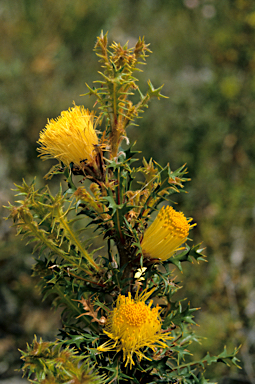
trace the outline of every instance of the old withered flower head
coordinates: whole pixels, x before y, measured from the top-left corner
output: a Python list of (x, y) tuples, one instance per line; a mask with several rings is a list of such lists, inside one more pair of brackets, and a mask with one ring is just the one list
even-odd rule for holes
[(152, 307), (152, 299), (148, 305), (145, 302), (151, 294), (153, 290), (151, 291), (144, 291), (139, 296), (138, 292), (133, 300), (129, 291), (128, 296), (120, 295), (118, 297), (115, 308), (109, 313), (105, 332), (110, 339), (110, 340), (97, 348), (101, 352), (114, 351), (118, 352), (123, 351), (123, 358), (126, 367), (129, 363), (131, 368), (134, 364), (133, 355), (137, 355), (139, 361), (143, 358), (149, 359), (144, 354), (142, 350), (147, 347), (155, 351), (156, 348), (166, 348), (167, 346), (166, 341), (172, 338), (168, 332), (162, 333), (161, 329), (160, 308), (158, 305), (156, 307)]
[(66, 111), (61, 112), (61, 115), (55, 119), (48, 120), (48, 123), (44, 129), (40, 132), (40, 136), (38, 142), (41, 146), (38, 150), (40, 152), (40, 156), (45, 159), (54, 158), (60, 161), (65, 165), (68, 166), (72, 163), (75, 168), (80, 169), (84, 168), (84, 164), (90, 164), (95, 165), (96, 152), (96, 148), (98, 144), (98, 138), (94, 126), (94, 113), (83, 107), (84, 106), (75, 106)]
[(164, 261), (171, 257), (176, 251), (183, 249), (181, 246), (186, 242), (190, 229), (197, 224), (189, 224), (193, 219), (187, 219), (182, 212), (176, 212), (171, 206), (167, 206), (161, 208), (156, 218), (150, 226), (145, 232), (141, 245), (143, 253), (146, 257), (153, 259), (159, 258)]

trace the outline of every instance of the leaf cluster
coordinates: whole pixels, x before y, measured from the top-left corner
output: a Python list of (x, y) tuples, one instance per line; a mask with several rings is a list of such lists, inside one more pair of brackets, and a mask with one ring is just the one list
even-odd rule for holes
[[(94, 81), (100, 86), (91, 88), (88, 84), (87, 86), (89, 90), (88, 95), (95, 95), (99, 104), (99, 109), (101, 112), (101, 118), (106, 117), (106, 129), (110, 136), (111, 153), (113, 157), (117, 156), (119, 147), (123, 139), (126, 138), (126, 129), (129, 124), (134, 124), (134, 119), (148, 107), (149, 100), (154, 97), (160, 98), (165, 97), (160, 92), (163, 86), (155, 89), (149, 79), (148, 84), (148, 90), (144, 96), (136, 83), (139, 81), (133, 75), (133, 71), (141, 71), (136, 65), (145, 64), (145, 60), (148, 55), (146, 54), (151, 52), (143, 40), (140, 37), (134, 48), (129, 48), (127, 42), (123, 47), (118, 43), (114, 43), (108, 48), (108, 42), (107, 35), (102, 33), (98, 38), (95, 46), (95, 50), (101, 64), (103, 71), (98, 73), (101, 75), (101, 80)], [(131, 99), (135, 92), (138, 93), (140, 100), (136, 105)]]
[(38, 341), (35, 336), (33, 343), (27, 346), (27, 352), (21, 351), (23, 363), (23, 370), (28, 376), (29, 379), (35, 373), (35, 380), (29, 380), (33, 383), (54, 384), (63, 384), (67, 383), (82, 384), (100, 384), (104, 382), (103, 377), (98, 375), (98, 373), (95, 368), (85, 356), (80, 355), (72, 348), (67, 347), (63, 348), (60, 342), (48, 342)]

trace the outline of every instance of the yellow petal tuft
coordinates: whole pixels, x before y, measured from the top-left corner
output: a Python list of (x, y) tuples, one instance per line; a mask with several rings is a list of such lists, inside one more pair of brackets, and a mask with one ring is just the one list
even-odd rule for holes
[(94, 149), (98, 142), (98, 138), (95, 130), (93, 126), (94, 113), (87, 110), (82, 106), (75, 106), (67, 110), (62, 112), (60, 116), (55, 119), (48, 120), (48, 123), (40, 135), (38, 142), (41, 146), (38, 150), (40, 154), (44, 159), (55, 158), (63, 162), (67, 166), (71, 163), (81, 168), (81, 163), (86, 162), (91, 163), (94, 159)]
[(170, 334), (166, 332), (164, 333), (161, 332), (161, 321), (159, 313), (160, 309), (158, 305), (152, 309), (152, 299), (147, 306), (145, 302), (152, 292), (146, 291), (132, 299), (130, 292), (129, 292), (128, 296), (119, 295), (116, 304), (116, 306), (110, 314), (107, 323), (105, 332), (108, 336), (111, 339), (98, 348), (99, 351), (104, 352), (112, 350), (121, 351), (123, 352), (123, 358), (126, 362), (125, 366), (130, 365), (130, 369), (134, 363), (133, 354), (136, 354), (139, 359), (146, 358), (148, 359), (141, 350), (146, 347), (151, 348), (154, 352), (156, 348), (167, 348), (166, 340), (171, 339)]
[(192, 221), (192, 219), (187, 220), (183, 213), (175, 211), (171, 206), (165, 206), (167, 207), (162, 207), (153, 223), (150, 226), (144, 233), (144, 237), (141, 244), (142, 249), (145, 256), (151, 258), (159, 258), (163, 261), (167, 260), (170, 257), (177, 251), (181, 249), (181, 245), (186, 242), (190, 229), (197, 224), (190, 225), (190, 221)]

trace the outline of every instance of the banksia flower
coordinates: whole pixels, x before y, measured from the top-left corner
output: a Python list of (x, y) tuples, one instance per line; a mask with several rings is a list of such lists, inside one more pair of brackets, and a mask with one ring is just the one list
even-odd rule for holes
[(183, 213), (175, 211), (171, 206), (165, 206), (167, 207), (162, 207), (153, 223), (150, 226), (145, 232), (141, 245), (143, 253), (146, 257), (154, 259), (154, 258), (158, 258), (164, 261), (173, 255), (177, 250), (184, 249), (180, 246), (187, 241), (189, 230), (197, 224), (190, 225), (191, 219), (187, 220)]
[(98, 347), (98, 351), (105, 352), (113, 350), (118, 352), (123, 351), (123, 360), (126, 361), (125, 367), (130, 363), (130, 368), (134, 365), (133, 354), (136, 354), (139, 359), (145, 358), (150, 359), (140, 350), (147, 347), (155, 351), (157, 347), (159, 348), (167, 348), (166, 340), (172, 339), (171, 338), (168, 333), (161, 333), (161, 321), (159, 313), (160, 309), (158, 305), (152, 309), (152, 299), (147, 306), (145, 302), (153, 291), (146, 292), (146, 291), (139, 295), (137, 291), (135, 298), (133, 299), (129, 291), (128, 296), (119, 295), (116, 303), (116, 307), (111, 311), (107, 321), (105, 333), (107, 334), (110, 340)]
[(82, 169), (82, 164), (91, 163), (94, 161), (95, 155), (95, 147), (98, 143), (98, 138), (93, 125), (94, 114), (82, 106), (75, 106), (66, 111), (63, 111), (58, 118), (49, 120), (44, 130), (40, 133), (40, 137), (38, 143), (42, 146), (37, 150), (40, 152), (40, 156), (45, 159), (50, 158), (55, 158), (62, 162), (67, 166), (71, 163), (77, 167)]

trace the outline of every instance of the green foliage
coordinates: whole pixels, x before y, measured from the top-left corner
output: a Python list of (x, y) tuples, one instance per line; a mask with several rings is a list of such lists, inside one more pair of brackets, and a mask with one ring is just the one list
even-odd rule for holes
[[(131, 383), (178, 383), (189, 384), (207, 382), (203, 375), (204, 365), (219, 362), (237, 364), (237, 350), (231, 353), (224, 352), (216, 356), (207, 355), (199, 361), (192, 361), (189, 345), (198, 340), (191, 327), (195, 323), (193, 314), (197, 309), (176, 301), (173, 296), (181, 288), (173, 277), (172, 263), (182, 271), (182, 263), (204, 260), (199, 244), (191, 247), (186, 244), (188, 238), (183, 236), (183, 247), (176, 246), (174, 255), (163, 262), (160, 257), (160, 241), (158, 245), (159, 257), (153, 258), (143, 250), (143, 238), (152, 215), (159, 210), (161, 203), (173, 204), (172, 195), (183, 191), (183, 184), (187, 181), (185, 165), (173, 172), (169, 165), (162, 167), (154, 161), (143, 160), (143, 166), (133, 167), (135, 153), (131, 147), (125, 150), (119, 146), (127, 137), (126, 128), (142, 111), (152, 97), (161, 98), (161, 87), (155, 89), (149, 80), (149, 89), (144, 97), (133, 75), (139, 59), (145, 60), (148, 47), (141, 38), (133, 48), (114, 43), (108, 48), (107, 35), (102, 34), (97, 39), (96, 48), (103, 70), (99, 88), (89, 88), (89, 95), (94, 95), (99, 109), (99, 119), (102, 125), (102, 131), (99, 135), (99, 144), (93, 147), (94, 163), (86, 159), (77, 164), (71, 163), (65, 167), (61, 164), (51, 169), (50, 176), (62, 173), (67, 184), (64, 192), (61, 187), (54, 197), (48, 186), (36, 191), (34, 182), (29, 185), (24, 181), (21, 186), (17, 186), (18, 195), (25, 198), (8, 207), (19, 234), (35, 243), (34, 251), (39, 257), (34, 268), (34, 274), (40, 277), (41, 281), (39, 285), (44, 298), (51, 297), (53, 306), (64, 308), (61, 315), (62, 326), (59, 339), (54, 343), (35, 342), (21, 355), (25, 363), (23, 368), (33, 382), (113, 383), (116, 379), (120, 383), (127, 380)], [(112, 320), (112, 314), (117, 312), (116, 302), (119, 297), (132, 297), (137, 306), (137, 292), (144, 292), (144, 305), (150, 313), (161, 306), (160, 317), (154, 320), (161, 325), (162, 348), (156, 348), (152, 338), (141, 346), (142, 353), (133, 356), (137, 346), (127, 352), (131, 355), (130, 366), (125, 365), (125, 346), (121, 335), (112, 337), (107, 327)], [(100, 255), (94, 256), (94, 251), (89, 251), (89, 244), (84, 239), (84, 233), (90, 226), (103, 237), (108, 249), (108, 257)], [(133, 91), (137, 91), (140, 99), (137, 103), (131, 101)], [(115, 346), (104, 348), (109, 343), (109, 337), (114, 338)], [(122, 350), (115, 350), (118, 339), (123, 343)], [(138, 326), (132, 328), (135, 337), (140, 337)], [(155, 236), (156, 244), (157, 232), (163, 231), (163, 224), (159, 224)], [(89, 188), (76, 185), (87, 180)], [(170, 228), (175, 237), (175, 225)], [(117, 320), (114, 328), (118, 331)], [(93, 366), (97, 372), (92, 374)], [(135, 275), (141, 269), (140, 276)]]
[[(112, 156), (116, 158), (120, 144), (126, 136), (126, 128), (128, 124), (138, 117), (148, 105), (149, 100), (154, 97), (160, 98), (165, 96), (160, 94), (161, 87), (155, 89), (150, 81), (148, 81), (149, 90), (144, 96), (137, 85), (138, 80), (133, 77), (133, 72), (139, 70), (136, 66), (139, 64), (143, 64), (147, 56), (146, 53), (150, 51), (144, 41), (144, 39), (139, 39), (134, 48), (128, 48), (128, 43), (123, 46), (114, 42), (108, 49), (107, 33), (105, 36), (102, 32), (98, 38), (95, 48), (97, 56), (100, 58), (104, 72), (98, 72), (104, 79), (94, 82), (100, 84), (99, 88), (92, 88), (87, 85), (89, 89), (88, 95), (95, 95), (99, 104), (99, 109), (102, 110), (102, 117), (106, 117), (106, 132), (109, 131)], [(140, 96), (140, 100), (135, 106), (129, 97), (134, 95), (134, 91), (138, 92)], [(139, 62), (140, 58), (144, 61)]]
[(35, 374), (35, 380), (29, 380), (33, 383), (54, 384), (74, 383), (77, 384), (100, 384), (104, 382), (103, 377), (100, 377), (95, 370), (90, 364), (88, 359), (86, 360), (84, 356), (78, 355), (76, 350), (67, 347), (62, 349), (61, 343), (53, 342), (55, 343), (47, 342), (37, 341), (36, 336), (31, 346), (28, 346), (26, 352), (21, 351), (22, 355), (22, 360), (24, 360), (23, 371), (28, 374), (29, 379), (34, 372)]

